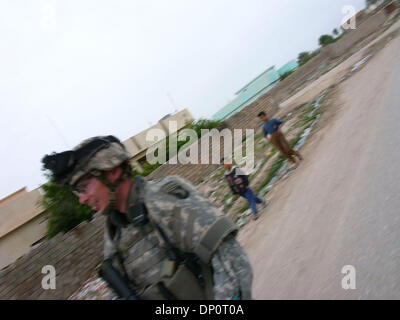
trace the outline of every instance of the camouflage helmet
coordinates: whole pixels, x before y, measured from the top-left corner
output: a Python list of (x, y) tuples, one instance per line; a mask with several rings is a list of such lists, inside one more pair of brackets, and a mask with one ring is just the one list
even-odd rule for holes
[(59, 184), (73, 186), (85, 175), (91, 173), (97, 173), (96, 175), (103, 171), (108, 171), (122, 164), (131, 158), (131, 154), (126, 149), (124, 145), (114, 136), (97, 136), (85, 140), (78, 145), (73, 150), (45, 156), (42, 161), (45, 168), (51, 170), (53, 174), (53, 181)]

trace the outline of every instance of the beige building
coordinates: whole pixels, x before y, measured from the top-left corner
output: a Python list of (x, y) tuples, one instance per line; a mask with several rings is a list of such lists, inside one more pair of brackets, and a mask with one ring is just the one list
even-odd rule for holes
[(28, 252), (45, 238), (48, 215), (45, 210), (37, 206), (37, 201), (42, 197), (38, 189), (32, 190), (31, 192), (27, 192), (25, 187), (0, 200), (0, 270), (16, 260), (20, 257)]
[(147, 149), (155, 145), (155, 142), (147, 140), (147, 137), (150, 131), (156, 129), (163, 131), (165, 133), (165, 137), (181, 130), (187, 125), (193, 122), (195, 120), (187, 109), (184, 109), (174, 114), (165, 116), (156, 124), (149, 128), (122, 142), (127, 149), (132, 155), (131, 162), (136, 168), (141, 169), (140, 162), (145, 161)]

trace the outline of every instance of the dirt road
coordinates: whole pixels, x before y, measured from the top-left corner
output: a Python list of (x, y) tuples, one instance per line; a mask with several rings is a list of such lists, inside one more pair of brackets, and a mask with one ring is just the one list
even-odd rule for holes
[[(239, 234), (239, 240), (248, 251), (254, 270), (253, 297), (259, 299), (400, 299), (400, 74), (400, 37), (392, 41), (369, 61), (365, 67), (336, 88), (335, 99), (321, 119), (325, 124), (310, 139), (302, 150), (305, 160), (291, 176), (277, 185), (272, 192), (272, 201), (260, 219), (245, 226)], [(344, 265), (353, 265), (356, 270), (356, 290), (344, 290), (341, 285), (344, 276), (341, 272)]]

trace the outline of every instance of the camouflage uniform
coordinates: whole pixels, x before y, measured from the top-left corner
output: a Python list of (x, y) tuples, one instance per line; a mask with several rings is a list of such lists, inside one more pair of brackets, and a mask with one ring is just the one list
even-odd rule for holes
[[(88, 173), (96, 176), (110, 188), (110, 205), (102, 212), (108, 216), (104, 234), (104, 259), (110, 258), (119, 270), (125, 270), (129, 277), (136, 285), (136, 293), (145, 299), (166, 299), (155, 284), (163, 282), (177, 299), (251, 299), (252, 269), (248, 258), (244, 250), (234, 238), (237, 231), (237, 226), (219, 210), (190, 183), (181, 177), (172, 176), (156, 181), (133, 180), (132, 185), (127, 201), (127, 213), (121, 213), (115, 210), (114, 193), (116, 186), (121, 180), (111, 185), (101, 174), (130, 160), (130, 155), (114, 136), (89, 138), (74, 149), (75, 154), (57, 158), (59, 153), (43, 159), (46, 168), (56, 172), (56, 181), (72, 186)], [(168, 242), (183, 253), (195, 255), (205, 277), (209, 274), (208, 288), (196, 292), (197, 281), (193, 281), (194, 275), (181, 264), (168, 269), (173, 264), (166, 249)], [(130, 212), (139, 203), (145, 203), (149, 222), (140, 227), (134, 227)], [(64, 165), (63, 170), (54, 164), (58, 161)], [(125, 171), (121, 178), (126, 179), (129, 173)], [(117, 253), (122, 262), (115, 258)], [(160, 234), (160, 228), (167, 240)]]
[(214, 299), (219, 300), (239, 297), (244, 300), (250, 300), (251, 298), (252, 271), (250, 263), (244, 250), (234, 238), (228, 237), (221, 245), (214, 255), (212, 259), (214, 286)]

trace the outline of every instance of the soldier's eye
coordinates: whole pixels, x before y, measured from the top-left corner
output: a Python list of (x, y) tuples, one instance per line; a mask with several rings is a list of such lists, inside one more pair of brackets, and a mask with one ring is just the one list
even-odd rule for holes
[(78, 193), (83, 193), (86, 189), (86, 185), (82, 186), (80, 186), (77, 190)]
[(90, 175), (89, 177), (85, 178), (76, 185), (75, 190), (78, 194), (83, 193), (85, 192), (90, 181), (91, 177)]

